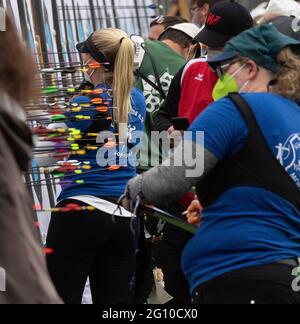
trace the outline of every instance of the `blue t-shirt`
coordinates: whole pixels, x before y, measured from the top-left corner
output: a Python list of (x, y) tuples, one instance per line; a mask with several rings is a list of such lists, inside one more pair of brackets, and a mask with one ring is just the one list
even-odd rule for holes
[[(202, 224), (198, 232), (185, 248), (182, 259), (182, 266), (189, 280), (192, 292), (202, 284), (223, 274), (239, 269), (253, 266), (262, 265), (300, 256), (300, 212), (290, 202), (267, 190), (253, 187), (239, 187), (228, 190), (211, 205), (203, 211)], [(286, 169), (300, 189), (300, 107), (294, 102), (274, 94), (262, 93), (260, 94), (243, 94), (253, 111), (265, 137), (274, 155)], [(204, 147), (212, 153), (220, 160), (227, 156), (231, 156), (244, 146), (248, 133), (246, 122), (228, 97), (213, 104), (195, 120), (190, 131), (205, 131)]]
[[(58, 199), (60, 201), (76, 196), (83, 195), (89, 195), (97, 197), (111, 197), (118, 198), (123, 194), (127, 184), (130, 179), (137, 175), (135, 166), (136, 156), (131, 147), (128, 148), (120, 145), (116, 149), (112, 147), (111, 151), (114, 154), (104, 153), (108, 149), (100, 148), (96, 151), (88, 151), (84, 156), (74, 156), (70, 159), (76, 160), (82, 163), (86, 162), (90, 162), (92, 172), (84, 171), (82, 175), (68, 174), (62, 182), (68, 184), (63, 186), (63, 190)], [(131, 96), (132, 110), (129, 115), (128, 126), (128, 141), (137, 149), (140, 143), (132, 135), (134, 131), (143, 132), (146, 112), (146, 106), (144, 97), (141, 91), (136, 88), (133, 88)], [(93, 121), (76, 121), (67, 123), (67, 127), (79, 129), (84, 134)], [(91, 99), (87, 96), (75, 98), (74, 103), (91, 103)], [(109, 115), (113, 115), (112, 101), (107, 92), (100, 95), (106, 100), (110, 100), (110, 106)], [(80, 112), (79, 115), (89, 116), (93, 119), (96, 114), (96, 110), (89, 110), (91, 111)], [(117, 164), (122, 166), (119, 170), (113, 171), (109, 171), (108, 166)], [(117, 131), (113, 123), (108, 130), (114, 133)], [(112, 162), (107, 166), (102, 166), (111, 159), (117, 163)], [(106, 85), (100, 85), (95, 88), (107, 89)], [(82, 180), (85, 182), (81, 184), (75, 183), (78, 180)], [(127, 157), (131, 161), (127, 164)]]

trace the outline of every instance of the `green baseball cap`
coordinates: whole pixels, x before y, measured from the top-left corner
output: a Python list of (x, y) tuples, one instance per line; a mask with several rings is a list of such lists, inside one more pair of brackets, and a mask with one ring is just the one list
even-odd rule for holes
[(233, 59), (238, 56), (246, 57), (255, 61), (259, 65), (273, 72), (277, 72), (278, 68), (277, 56), (281, 51), (283, 49), (290, 46), (295, 47), (300, 50), (300, 42), (281, 33), (271, 24), (267, 24), (254, 27), (238, 35), (228, 42), (221, 54), (208, 60), (209, 65), (215, 70), (222, 62)]

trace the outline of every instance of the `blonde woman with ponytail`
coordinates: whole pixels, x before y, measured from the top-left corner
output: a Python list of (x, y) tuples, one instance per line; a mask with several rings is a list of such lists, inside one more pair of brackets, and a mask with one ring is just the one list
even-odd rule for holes
[[(86, 68), (84, 80), (103, 93), (78, 97), (72, 101), (79, 104), (85, 103), (91, 107), (82, 111), (82, 115), (87, 115), (91, 121), (68, 122), (66, 127), (79, 129), (83, 137), (77, 142), (81, 148), (96, 147), (82, 156), (71, 156), (82, 166), (88, 165), (88, 172), (84, 171), (80, 175), (68, 174), (67, 184), (58, 198), (58, 207), (75, 206), (87, 207), (92, 206), (92, 211), (72, 210), (67, 213), (56, 212), (52, 214), (46, 246), (54, 252), (48, 255), (48, 268), (53, 281), (62, 299), (69, 304), (80, 304), (88, 276), (90, 281), (93, 300), (94, 304), (126, 304), (132, 302), (130, 289), (134, 271), (134, 239), (131, 227), (131, 213), (117, 207), (116, 202), (123, 192), (128, 181), (136, 175), (136, 153), (139, 142), (131, 142), (134, 131), (143, 133), (146, 110), (145, 100), (141, 91), (133, 87), (134, 77), (133, 73), (135, 50), (134, 44), (125, 32), (117, 29), (103, 29), (95, 32), (84, 42), (76, 45)], [(109, 103), (108, 112), (99, 112), (94, 102), (100, 95), (100, 101)], [(103, 134), (110, 134), (105, 141), (100, 140)], [(92, 133), (101, 135), (93, 138), (86, 136)], [(115, 140), (110, 139), (115, 136)]]

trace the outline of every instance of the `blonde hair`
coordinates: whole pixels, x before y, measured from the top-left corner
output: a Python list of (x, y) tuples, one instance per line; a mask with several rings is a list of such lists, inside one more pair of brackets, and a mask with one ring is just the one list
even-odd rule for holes
[(272, 91), (278, 94), (293, 100), (300, 98), (300, 57), (293, 52), (289, 46), (280, 52), (277, 58), (279, 65), (279, 69), (276, 76), (276, 82), (274, 86), (272, 86)]
[(110, 28), (96, 31), (93, 36), (93, 41), (98, 50), (102, 52), (113, 65), (112, 70), (105, 72), (107, 78), (112, 80), (113, 92), (113, 106), (118, 108), (114, 114), (114, 118), (117, 123), (128, 123), (128, 116), (131, 110), (131, 93), (134, 82), (134, 58), (135, 52), (134, 45), (130, 38), (124, 31), (117, 29)]

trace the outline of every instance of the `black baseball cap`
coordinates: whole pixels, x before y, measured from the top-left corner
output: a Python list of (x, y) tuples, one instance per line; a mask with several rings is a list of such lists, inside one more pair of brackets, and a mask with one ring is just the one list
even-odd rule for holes
[(210, 10), (207, 18), (205, 26), (202, 30), (196, 37), (194, 41), (205, 45), (212, 48), (223, 48), (228, 41), (233, 37), (248, 29), (253, 27), (254, 23), (253, 19), (249, 11), (245, 7), (240, 4), (235, 2), (233, 1), (223, 1), (214, 5)]
[(95, 34), (91, 34), (87, 40), (83, 42), (77, 44), (76, 47), (79, 53), (84, 54), (90, 54), (96, 61), (97, 62), (101, 64), (106, 64), (105, 66), (106, 68), (110, 68), (112, 64), (111, 63), (105, 55), (100, 51), (98, 49), (94, 43), (93, 40), (93, 35)]
[(293, 16), (279, 16), (270, 21), (278, 30), (280, 32), (285, 35), (297, 40), (300, 41), (300, 19)]

